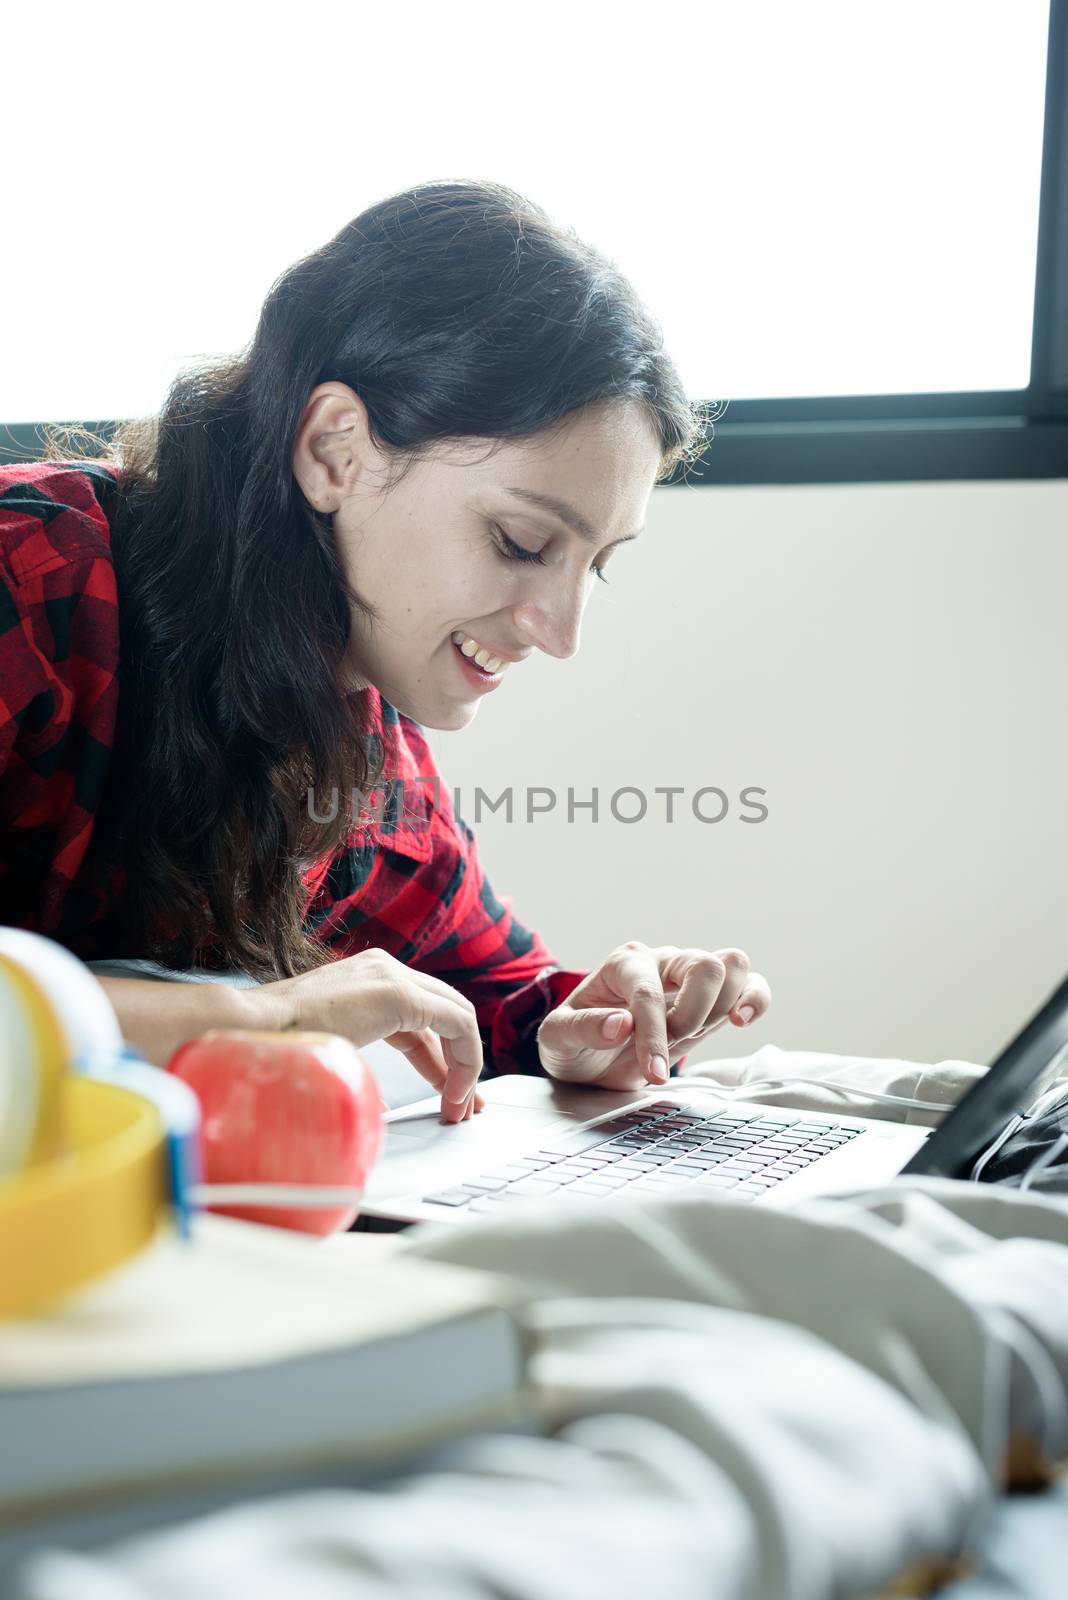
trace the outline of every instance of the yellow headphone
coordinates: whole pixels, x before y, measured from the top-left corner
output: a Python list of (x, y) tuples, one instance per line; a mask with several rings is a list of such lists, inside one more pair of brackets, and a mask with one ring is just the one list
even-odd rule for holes
[(173, 1203), (178, 1199), (180, 1224), (188, 1219), (181, 1202), (183, 1186), (196, 1175), (196, 1099), (184, 1084), (124, 1051), (118, 1024), (103, 987), (77, 958), (53, 941), (21, 930), (0, 927), (0, 1317), (29, 1313), (126, 1259), (152, 1241), (163, 1223), (175, 1221)]

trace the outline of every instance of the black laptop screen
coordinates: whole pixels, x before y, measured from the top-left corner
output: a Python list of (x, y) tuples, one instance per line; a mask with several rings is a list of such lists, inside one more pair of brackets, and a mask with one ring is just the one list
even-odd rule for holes
[(1057, 1076), (1068, 1074), (1068, 977), (1005, 1049), (986, 1073), (947, 1116), (905, 1166), (901, 1175), (927, 1175), (967, 1179), (979, 1155), (994, 1141), (1012, 1116), (1032, 1105)]

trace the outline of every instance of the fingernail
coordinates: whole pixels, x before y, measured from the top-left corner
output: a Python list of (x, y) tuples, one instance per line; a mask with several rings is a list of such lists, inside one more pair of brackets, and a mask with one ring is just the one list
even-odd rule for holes
[(619, 1037), (626, 1022), (626, 1014), (622, 1012), (616, 1012), (606, 1019), (603, 1027), (603, 1031), (606, 1037), (613, 1040)]
[(747, 1005), (739, 1009), (738, 1015), (742, 1022), (747, 1024), (752, 1020), (755, 1013), (754, 1007)]
[(667, 1081), (669, 1075), (666, 1061), (662, 1056), (652, 1056), (649, 1072), (654, 1080), (662, 1083)]

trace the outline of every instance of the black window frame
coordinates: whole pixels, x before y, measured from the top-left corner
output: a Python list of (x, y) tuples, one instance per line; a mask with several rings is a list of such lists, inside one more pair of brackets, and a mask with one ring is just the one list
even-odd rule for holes
[(1025, 390), (754, 400), (729, 402), (723, 417), (713, 425), (713, 441), (700, 460), (670, 481), (716, 485), (798, 484), (1068, 477), (1068, 40), (1068, 0), (1050, 0), (1030, 380)]
[[(1068, 477), (1068, 0), (1050, 0), (1030, 383), (1021, 390), (729, 401), (704, 454), (665, 481), (668, 486), (708, 487), (754, 485)], [(43, 423), (0, 424), (0, 461), (36, 460), (44, 451)], [(81, 424), (108, 439), (116, 422), (107, 420)]]

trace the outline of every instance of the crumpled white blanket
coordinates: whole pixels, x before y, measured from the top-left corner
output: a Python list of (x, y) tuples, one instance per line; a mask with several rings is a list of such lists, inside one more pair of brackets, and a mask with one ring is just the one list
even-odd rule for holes
[[(729, 1192), (570, 1204), (565, 1219), (549, 1202), (463, 1227), (421, 1227), (404, 1236), (403, 1255), (504, 1273), (524, 1287), (532, 1373), (545, 1395), (547, 1439), (473, 1438), (394, 1490), (326, 1490), (266, 1500), (119, 1545), (101, 1556), (39, 1555), (23, 1572), (21, 1595), (38, 1600), (222, 1600), (235, 1594), (308, 1600), (484, 1600), (626, 1600), (653, 1592), (674, 1600), (861, 1600), (902, 1582), (906, 1592), (979, 1547), (986, 1513), (1008, 1478), (1039, 1478), (1068, 1454), (1068, 1200), (934, 1179), (901, 1179), (880, 1188), (776, 1211), (739, 1205)], [(956, 1099), (970, 1074), (901, 1063), (869, 1063), (870, 1087)], [(777, 1065), (808, 1073), (794, 1051)]]
[[(980, 1064), (956, 1060), (927, 1064), (886, 1057), (875, 1058), (784, 1049), (768, 1043), (750, 1055), (686, 1063), (679, 1073), (678, 1082), (700, 1081), (724, 1085), (746, 1100), (842, 1115), (869, 1116), (912, 1125), (934, 1126), (943, 1119), (944, 1112), (885, 1104), (873, 1096), (894, 1096), (952, 1107), (988, 1069)], [(753, 1087), (764, 1080), (781, 1080), (781, 1087)]]

